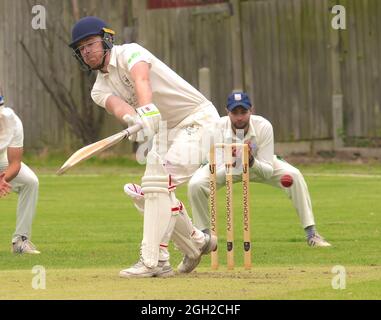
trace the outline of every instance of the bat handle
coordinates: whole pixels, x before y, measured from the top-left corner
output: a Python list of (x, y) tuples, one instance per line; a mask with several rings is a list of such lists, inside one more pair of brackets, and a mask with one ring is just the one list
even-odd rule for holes
[(135, 133), (136, 133), (143, 128), (142, 124), (140, 123), (138, 123), (124, 130), (126, 133), (125, 139), (126, 138), (127, 138), (131, 135)]

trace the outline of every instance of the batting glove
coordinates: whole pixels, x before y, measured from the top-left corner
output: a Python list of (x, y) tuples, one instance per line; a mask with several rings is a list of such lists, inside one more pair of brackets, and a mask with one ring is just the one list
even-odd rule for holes
[[(128, 114), (127, 114), (123, 116), (124, 123), (125, 122), (127, 125), (127, 127), (130, 127), (138, 123), (139, 122), (141, 122), (140, 117), (136, 115), (135, 117)], [(139, 143), (144, 141), (144, 130), (142, 129), (137, 132), (133, 134), (132, 134), (127, 138), (132, 142), (137, 142)]]
[(151, 103), (136, 109), (137, 114), (139, 115), (141, 120), (143, 124), (144, 130), (148, 130), (147, 134), (148, 136), (152, 136), (158, 132), (159, 130), (159, 125), (161, 120), (161, 116), (159, 111), (155, 105)]

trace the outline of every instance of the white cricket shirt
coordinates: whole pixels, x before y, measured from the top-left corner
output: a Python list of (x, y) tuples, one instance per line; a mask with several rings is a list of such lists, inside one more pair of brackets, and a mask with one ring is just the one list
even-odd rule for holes
[(1, 121), (1, 126), (9, 126), (6, 128), (0, 128), (0, 131), (4, 133), (6, 132), (6, 136), (1, 137), (1, 141), (6, 141), (6, 144), (0, 143), (0, 163), (7, 163), (7, 148), (10, 147), (19, 148), (23, 147), (23, 141), (24, 137), (23, 130), (23, 126), (21, 121), (19, 117), (9, 108), (4, 108), (3, 112), (7, 112), (7, 118), (4, 122), (4, 117)]
[(205, 105), (212, 104), (201, 93), (162, 62), (146, 49), (135, 43), (130, 44), (118, 45), (113, 46), (108, 67), (108, 73), (103, 73), (99, 71), (91, 95), (94, 102), (100, 106), (105, 108), (107, 98), (112, 95), (118, 96), (135, 108), (139, 107), (135, 91), (135, 85), (130, 72), (133, 66), (139, 62), (144, 61), (150, 64), (150, 81), (153, 95), (152, 100), (159, 110), (161, 114), (162, 120), (167, 121), (167, 128), (173, 128), (188, 116), (200, 110)]
[(245, 136), (243, 137), (236, 136), (232, 130), (230, 118), (227, 116), (222, 117), (218, 125), (218, 129), (217, 140), (227, 143), (243, 143), (249, 140), (253, 148), (252, 152), (255, 158), (255, 161), (252, 167), (258, 175), (264, 178), (268, 178), (272, 175), (273, 171), (274, 144), (273, 127), (269, 121), (261, 116), (251, 115), (250, 118), (250, 124), (249, 129)]

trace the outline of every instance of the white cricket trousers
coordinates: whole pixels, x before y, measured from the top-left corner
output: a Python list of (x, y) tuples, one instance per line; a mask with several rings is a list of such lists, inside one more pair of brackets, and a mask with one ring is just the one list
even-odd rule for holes
[[(16, 229), (14, 235), (13, 233), (12, 242), (19, 236), (24, 236), (30, 239), (32, 230), (32, 222), (36, 212), (37, 202), (38, 198), (39, 182), (37, 177), (31, 169), (26, 165), (22, 162), (20, 170), (18, 174), (10, 183), (12, 187), (12, 191), (18, 194), (18, 200), (16, 222)], [(4, 171), (8, 165), (7, 163), (0, 163), (0, 172)]]
[[(283, 188), (286, 193), (291, 200), (296, 210), (302, 226), (305, 228), (315, 224), (310, 197), (307, 185), (301, 172), (297, 169), (283, 160), (280, 160), (274, 155), (273, 166), (274, 169), (273, 174), (269, 179), (262, 178), (256, 175), (253, 169), (250, 169), (250, 181), (264, 183), (279, 188)], [(209, 182), (209, 165), (205, 165), (195, 173), (189, 182), (188, 191), (188, 196), (192, 209), (192, 216), (194, 225), (201, 230), (210, 229), (209, 198), (210, 191)], [(225, 167), (218, 166), (216, 176), (217, 190), (225, 185)], [(290, 174), (293, 178), (293, 183), (291, 187), (287, 188), (282, 187), (280, 183), (280, 178), (285, 174)], [(242, 174), (237, 174), (233, 176), (233, 182), (236, 183), (242, 181)]]

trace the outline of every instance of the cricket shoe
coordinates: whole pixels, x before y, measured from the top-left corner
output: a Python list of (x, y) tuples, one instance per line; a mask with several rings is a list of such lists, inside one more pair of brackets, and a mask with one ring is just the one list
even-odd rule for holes
[(29, 240), (24, 236), (23, 236), (16, 238), (16, 241), (12, 242), (12, 247), (11, 251), (14, 253), (22, 254), (26, 253), (27, 254), (40, 254), (40, 251), (37, 250), (35, 245)]
[(182, 261), (178, 266), (178, 272), (181, 273), (189, 273), (195, 269), (201, 261), (202, 255), (206, 255), (212, 251), (216, 250), (217, 246), (217, 237), (214, 235), (209, 235), (208, 233), (204, 233), (206, 242), (202, 249), (201, 250), (201, 254), (196, 258), (191, 258), (186, 255), (184, 257)]
[(160, 277), (169, 277), (174, 275), (173, 269), (170, 265), (169, 261), (159, 261), (157, 266), (153, 268), (147, 268), (144, 264), (141, 258), (136, 264), (129, 268), (120, 271), (119, 276), (125, 278), (137, 278)]
[(327, 242), (324, 238), (317, 233), (314, 233), (312, 236), (308, 237), (307, 242), (309, 246), (314, 247), (330, 247), (331, 245), (331, 244)]

